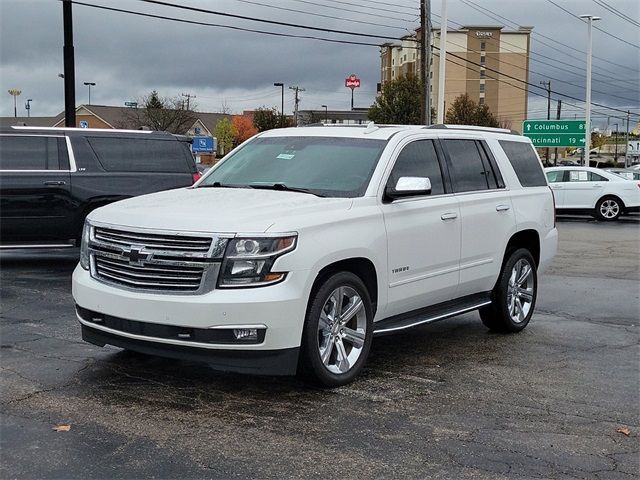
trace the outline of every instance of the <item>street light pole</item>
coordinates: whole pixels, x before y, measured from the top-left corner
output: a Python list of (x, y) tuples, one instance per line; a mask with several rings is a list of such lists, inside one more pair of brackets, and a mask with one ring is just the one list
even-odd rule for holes
[(90, 98), (91, 87), (96, 85), (96, 83), (94, 82), (84, 82), (84, 86), (88, 86), (88, 105), (91, 105), (91, 96)]
[(17, 118), (17, 96), (18, 96), (22, 93), (21, 90), (15, 89), (10, 89), (9, 88), (8, 93), (13, 96), (14, 100), (14, 117)]
[(284, 83), (278, 82), (272, 84), (277, 87), (281, 87), (281, 117), (280, 128), (284, 127)]
[(600, 17), (584, 14), (579, 17), (587, 20), (588, 29), (587, 40), (588, 44), (587, 49), (586, 96), (585, 105), (586, 110), (585, 129), (585, 147), (584, 152), (585, 156), (584, 165), (589, 167), (589, 156), (591, 141), (591, 93), (592, 59), (592, 25), (593, 21), (600, 20)]
[(30, 116), (30, 103), (34, 100), (30, 99), (27, 99), (25, 106), (26, 111), (27, 109), (27, 113), (28, 119)]
[(321, 105), (321, 107), (325, 109), (325, 123), (328, 123), (328, 109), (327, 105)]

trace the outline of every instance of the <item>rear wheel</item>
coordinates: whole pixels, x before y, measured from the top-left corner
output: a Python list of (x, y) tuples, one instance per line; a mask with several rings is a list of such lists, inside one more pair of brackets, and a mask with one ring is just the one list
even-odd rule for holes
[(618, 198), (614, 197), (604, 197), (597, 202), (596, 209), (596, 216), (601, 220), (606, 221), (610, 221), (617, 220), (623, 212), (623, 207), (622, 203)]
[(507, 332), (518, 332), (525, 328), (529, 322), (534, 310), (537, 294), (537, 272), (535, 262), (531, 254), (527, 249), (522, 248), (511, 252), (503, 267), (500, 277), (492, 293), (492, 303), (480, 309), (480, 317), (485, 326), (494, 331)]
[(312, 295), (303, 333), (300, 363), (300, 373), (315, 383), (327, 387), (337, 387), (351, 382), (359, 373), (367, 358), (371, 345), (373, 329), (373, 315), (370, 297), (364, 284), (360, 278), (349, 272), (339, 272), (327, 278)]

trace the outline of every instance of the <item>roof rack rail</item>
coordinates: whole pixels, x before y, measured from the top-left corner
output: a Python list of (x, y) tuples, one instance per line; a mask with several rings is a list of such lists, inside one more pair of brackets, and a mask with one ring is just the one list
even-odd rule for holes
[(520, 135), (520, 133), (512, 129), (479, 126), (465, 125), (439, 124), (433, 124), (435, 125), (426, 126), (422, 128), (429, 129), (444, 129), (465, 130), (485, 132), (496, 133), (500, 133), (516, 135)]
[(10, 126), (11, 129), (22, 130), (36, 130), (59, 131), (74, 131), (93, 132), (136, 133), (169, 133), (163, 131), (143, 130), (121, 129), (97, 128), (90, 128), (68, 127), (50, 127), (28, 126)]

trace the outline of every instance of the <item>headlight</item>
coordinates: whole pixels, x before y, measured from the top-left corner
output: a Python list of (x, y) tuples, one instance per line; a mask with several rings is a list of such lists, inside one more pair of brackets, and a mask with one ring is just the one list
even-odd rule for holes
[(89, 270), (89, 250), (88, 246), (89, 242), (91, 226), (88, 221), (85, 220), (81, 239), (80, 252), (80, 264), (83, 269)]
[(284, 279), (286, 272), (272, 272), (271, 269), (276, 258), (295, 248), (297, 236), (293, 235), (278, 237), (236, 237), (229, 242), (222, 265), (219, 283), (220, 287), (262, 286), (272, 284)]

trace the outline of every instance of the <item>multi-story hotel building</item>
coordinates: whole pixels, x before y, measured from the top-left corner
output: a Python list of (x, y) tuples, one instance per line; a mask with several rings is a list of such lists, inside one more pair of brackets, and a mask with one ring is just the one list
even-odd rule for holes
[[(470, 26), (447, 31), (447, 59), (445, 85), (445, 112), (458, 95), (466, 93), (477, 103), (486, 104), (502, 125), (520, 131), (527, 112), (528, 100), (529, 54), (531, 27), (521, 27), (517, 30), (508, 30), (500, 26)], [(410, 73), (418, 76), (422, 65), (418, 40), (420, 34), (419, 29), (416, 35), (405, 36), (400, 43), (387, 43), (381, 47), (381, 84)], [(432, 34), (433, 49), (431, 75), (431, 97), (433, 106), (437, 105), (439, 70), (440, 29), (436, 28)]]

